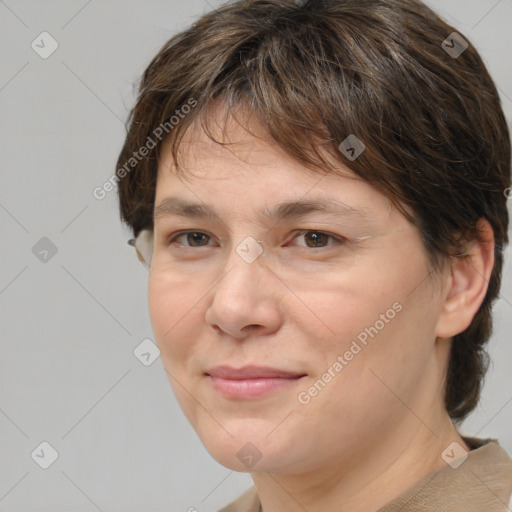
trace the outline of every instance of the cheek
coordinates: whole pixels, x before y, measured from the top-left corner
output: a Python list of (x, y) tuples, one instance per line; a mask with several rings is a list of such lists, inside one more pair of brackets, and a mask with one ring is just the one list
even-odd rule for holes
[[(417, 322), (422, 310), (411, 301), (388, 304), (388, 299), (376, 302), (374, 297), (365, 307), (339, 311), (331, 302), (325, 318), (330, 317), (332, 329), (337, 333), (322, 345), (322, 354), (318, 348), (313, 357), (311, 376), (300, 390), (300, 405), (294, 408), (301, 419), (310, 426), (310, 430), (322, 431), (327, 438), (334, 439), (340, 436), (350, 439), (372, 439), (376, 428), (391, 429), (407, 411), (402, 402), (414, 404), (419, 384), (423, 381), (426, 363), (432, 346), (425, 328), (424, 336), (418, 335)], [(362, 305), (366, 296), (360, 295), (355, 302)], [(380, 314), (387, 314), (388, 323), (380, 319)]]
[[(325, 396), (327, 409), (333, 411), (349, 411), (354, 417), (354, 426), (373, 418), (376, 424), (392, 411), (397, 415), (403, 414), (402, 401), (411, 404), (416, 402), (418, 390), (422, 383), (427, 381), (435, 346), (435, 308), (431, 308), (418, 297), (401, 297), (399, 301), (391, 302), (392, 296), (383, 301), (374, 301), (367, 307), (366, 312), (359, 315), (350, 325), (345, 327), (339, 322), (339, 329), (345, 331), (340, 341), (330, 355), (328, 369), (342, 355), (341, 363), (343, 368), (333, 383), (331, 390)], [(337, 408), (341, 401), (345, 407)]]
[(345, 351), (349, 349), (352, 341), (356, 340), (363, 346), (386, 332), (401, 314), (403, 297), (399, 282), (392, 279), (383, 280), (377, 276), (372, 276), (368, 269), (354, 269), (350, 274), (333, 272), (313, 282), (305, 282), (301, 287), (295, 286), (294, 296), (289, 295), (286, 305), (287, 309), (286, 316), (290, 323), (306, 334), (305, 339), (315, 343), (319, 352)]
[[(366, 403), (373, 403), (372, 397), (376, 386), (385, 394), (385, 386), (378, 380), (379, 376), (395, 390), (405, 390), (423, 370), (423, 366), (433, 348), (437, 308), (429, 281), (425, 279), (429, 269), (417, 263), (422, 261), (419, 254), (414, 265), (406, 258), (394, 265), (365, 265), (366, 268), (353, 268), (350, 274), (332, 274), (329, 278), (317, 281), (314, 286), (305, 286), (297, 290), (297, 296), (301, 298), (301, 302), (295, 299), (287, 315), (302, 334), (302, 339), (307, 341), (312, 357), (311, 361), (313, 378), (328, 381), (331, 389), (340, 388), (335, 393), (338, 401), (343, 388)], [(381, 272), (380, 268), (387, 268), (388, 272)]]
[(185, 390), (191, 386), (189, 365), (193, 360), (194, 351), (196, 346), (191, 340), (199, 340), (202, 323), (202, 303), (198, 301), (204, 293), (192, 286), (190, 279), (184, 279), (177, 276), (170, 277), (170, 273), (162, 274), (151, 271), (149, 279), (148, 290), (149, 310), (153, 330), (164, 368), (175, 396), (186, 417), (193, 425), (197, 420), (197, 404)]
[(182, 279), (178, 276), (170, 278), (169, 274), (165, 275), (152, 271), (149, 276), (148, 293), (149, 311), (154, 334), (166, 367), (168, 362), (175, 368), (177, 363), (185, 357), (187, 350), (190, 346), (189, 341), (194, 329), (200, 330), (202, 324), (198, 318), (201, 308), (199, 300), (201, 293), (187, 280)]

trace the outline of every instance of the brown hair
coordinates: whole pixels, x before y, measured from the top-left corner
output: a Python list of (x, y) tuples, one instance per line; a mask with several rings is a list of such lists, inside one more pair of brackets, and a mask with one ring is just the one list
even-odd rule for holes
[[(333, 169), (323, 151), (341, 161), (359, 176), (389, 197), (405, 216), (418, 227), (434, 270), (448, 257), (464, 255), (464, 242), (478, 236), (477, 221), (484, 218), (490, 222), (495, 235), (495, 263), (485, 298), (468, 329), (454, 337), (445, 389), (445, 406), (452, 419), (460, 421), (476, 407), (489, 360), (484, 348), (492, 329), (491, 307), (499, 292), (508, 224), (506, 189), (510, 186), (510, 140), (498, 93), (478, 53), (471, 43), (459, 57), (446, 51), (456, 43), (448, 37), (455, 31), (419, 0), (243, 0), (226, 5), (201, 17), (193, 26), (170, 39), (144, 71), (136, 104), (129, 117), (127, 137), (117, 163), (121, 217), (137, 234), (144, 229), (152, 229), (158, 159), (162, 140), (168, 140), (176, 163), (181, 138), (191, 123), (198, 119), (207, 130), (207, 108), (215, 99), (224, 101), (229, 115), (240, 105), (255, 113), (269, 136), (291, 156), (313, 170)], [(350, 162), (337, 148), (352, 133), (367, 147), (358, 158)], [(139, 149), (149, 146), (150, 139), (157, 148), (139, 159)], [(195, 106), (185, 116), (185, 105)]]

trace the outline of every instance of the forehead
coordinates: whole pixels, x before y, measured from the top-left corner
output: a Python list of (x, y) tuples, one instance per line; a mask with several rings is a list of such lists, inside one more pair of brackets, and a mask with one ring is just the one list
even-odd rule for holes
[[(248, 164), (257, 172), (259, 168), (270, 169), (277, 167), (281, 168), (289, 166), (299, 171), (307, 170), (316, 174), (327, 173), (329, 164), (322, 168), (308, 169), (276, 143), (258, 114), (250, 111), (244, 102), (230, 109), (222, 99), (217, 99), (208, 105), (203, 111), (191, 113), (195, 117), (183, 130), (178, 141), (178, 167), (171, 157), (170, 147), (174, 140), (173, 132), (170, 133), (169, 140), (165, 141), (161, 153), (165, 157), (160, 160), (159, 170), (165, 167), (185, 176), (191, 172), (199, 173), (206, 159), (226, 160), (232, 166)], [(354, 173), (344, 166), (325, 150), (320, 150), (319, 145), (315, 148), (330, 165), (335, 165), (339, 173), (343, 170), (348, 175), (355, 177)], [(297, 144), (300, 134), (298, 132), (297, 137), (293, 137), (293, 143), (286, 141), (283, 145), (290, 147)], [(209, 173), (207, 166), (205, 174)]]
[(226, 116), (225, 110), (213, 109), (207, 124), (209, 131), (208, 135), (198, 117), (183, 134), (178, 151), (179, 168), (173, 158), (170, 141), (164, 144), (160, 156), (155, 203), (156, 213), (161, 202), (171, 195), (185, 198), (190, 203), (210, 203), (221, 202), (224, 208), (241, 204), (262, 211), (264, 215), (270, 211), (269, 205), (304, 201), (329, 203), (336, 208), (335, 202), (341, 202), (347, 213), (352, 209), (368, 213), (369, 209), (379, 209), (389, 215), (392, 209), (391, 203), (384, 195), (362, 180), (342, 162), (342, 157), (337, 160), (326, 152), (325, 157), (335, 166), (335, 170), (319, 169), (310, 169), (290, 155), (265, 133), (256, 118)]
[[(196, 178), (207, 180), (215, 180), (227, 178), (233, 181), (237, 179), (237, 171), (250, 170), (252, 178), (268, 179), (277, 178), (287, 171), (294, 171), (295, 179), (310, 182), (312, 177), (316, 182), (323, 175), (329, 175), (328, 169), (309, 169), (289, 155), (265, 132), (257, 118), (248, 116), (244, 110), (237, 110), (236, 117), (227, 115), (225, 109), (212, 105), (202, 118), (197, 118), (185, 131), (179, 143), (178, 154), (178, 162), (175, 162), (171, 150), (172, 139), (165, 142), (161, 149), (158, 170), (158, 177), (163, 179), (168, 175), (177, 176), (191, 182)], [(341, 171), (354, 178), (355, 174), (347, 168), (343, 169), (339, 166)], [(206, 126), (201, 123), (206, 122)]]

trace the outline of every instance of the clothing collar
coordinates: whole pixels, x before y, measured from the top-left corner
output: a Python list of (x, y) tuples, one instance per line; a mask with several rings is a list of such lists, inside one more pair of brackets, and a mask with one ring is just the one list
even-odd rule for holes
[(512, 492), (512, 460), (495, 439), (480, 439), (468, 437), (462, 438), (471, 449), (466, 460), (456, 470), (447, 464), (433, 471), (413, 486), (379, 510), (379, 512), (397, 512), (401, 511), (414, 512), (424, 512), (448, 510), (463, 510), (467, 512), (506, 511)]

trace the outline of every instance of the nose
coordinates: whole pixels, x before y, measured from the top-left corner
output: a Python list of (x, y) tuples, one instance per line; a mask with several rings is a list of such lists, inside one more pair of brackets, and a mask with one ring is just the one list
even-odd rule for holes
[(280, 306), (281, 298), (280, 294), (284, 292), (278, 280), (268, 268), (262, 253), (255, 261), (248, 263), (233, 250), (224, 268), (225, 272), (213, 290), (212, 302), (206, 312), (205, 319), (208, 325), (218, 333), (228, 335), (238, 340), (242, 340), (251, 334), (260, 336), (272, 334), (277, 331), (282, 323), (283, 317)]

